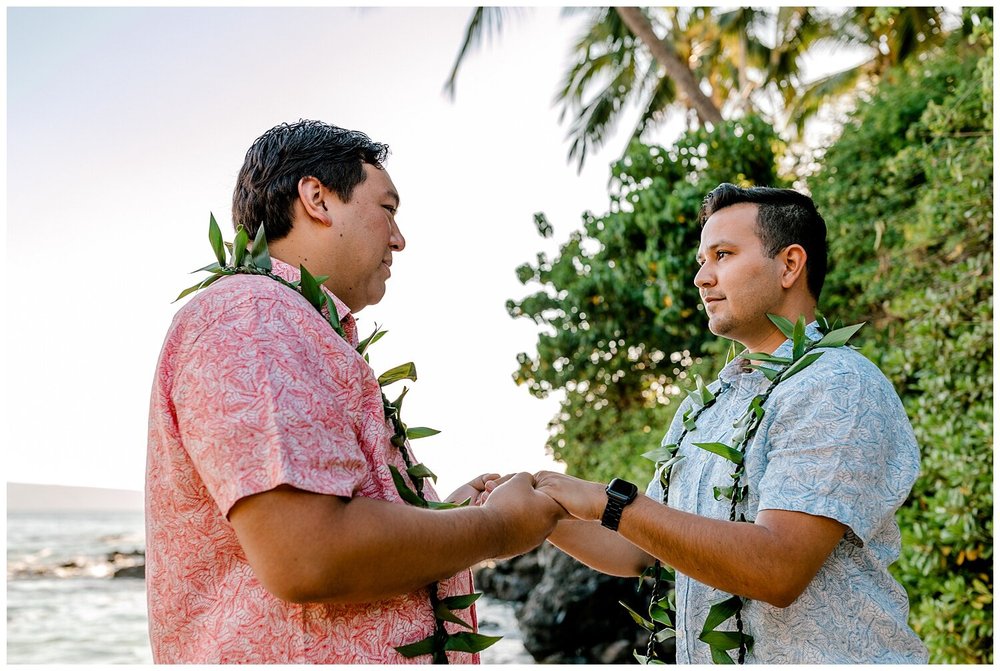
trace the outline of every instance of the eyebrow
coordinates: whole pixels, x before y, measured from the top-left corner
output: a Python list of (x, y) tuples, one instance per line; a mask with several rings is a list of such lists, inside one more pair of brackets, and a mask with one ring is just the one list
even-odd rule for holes
[(391, 198), (395, 201), (395, 207), (399, 207), (401, 202), (398, 194), (395, 190), (389, 189), (385, 192), (385, 196)]

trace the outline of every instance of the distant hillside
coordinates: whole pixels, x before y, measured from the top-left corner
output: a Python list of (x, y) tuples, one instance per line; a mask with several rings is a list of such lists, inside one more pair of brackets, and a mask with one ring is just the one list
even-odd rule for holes
[(138, 491), (97, 488), (17, 483), (7, 482), (7, 511), (53, 511), (57, 510), (130, 511), (143, 511), (143, 493)]

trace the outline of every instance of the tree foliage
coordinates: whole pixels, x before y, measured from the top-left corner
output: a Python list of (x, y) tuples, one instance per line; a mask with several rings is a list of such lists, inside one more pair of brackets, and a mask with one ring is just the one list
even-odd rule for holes
[[(583, 229), (573, 233), (553, 260), (542, 254), (516, 271), (522, 283), (540, 283), (542, 290), (507, 304), (512, 317), (528, 317), (546, 328), (539, 336), (536, 355), (520, 354), (515, 380), (540, 398), (556, 388), (566, 392), (559, 415), (551, 421), (548, 448), (555, 457), (567, 463), (569, 472), (600, 480), (627, 474), (640, 480), (650, 478), (649, 467), (634, 458), (657, 441), (679, 401), (680, 385), (687, 385), (694, 366), (709, 372), (711, 363), (703, 360), (726, 346), (705, 329), (701, 303), (692, 281), (700, 232), (697, 215), (704, 194), (723, 180), (745, 185), (778, 183), (774, 159), (780, 144), (770, 127), (758, 118), (750, 117), (713, 130), (689, 132), (670, 149), (634, 144), (627, 155), (613, 167), (610, 211), (603, 215), (583, 214)], [(542, 235), (552, 230), (542, 213), (535, 218)]]
[(900, 393), (922, 450), (922, 472), (899, 518), (903, 534), (903, 556), (893, 569), (910, 594), (912, 626), (930, 648), (932, 663), (992, 663), (992, 509), (992, 368), (992, 246), (993, 240), (992, 23), (984, 16), (971, 40), (953, 41), (945, 55), (895, 71), (868, 103), (860, 107), (810, 183), (819, 208), (830, 223), (831, 270), (826, 291), (828, 307), (846, 320), (869, 319), (875, 327), (863, 332), (864, 352), (879, 364)]
[[(831, 266), (821, 303), (823, 313), (851, 322), (868, 321), (858, 339), (864, 353), (882, 368), (901, 396), (922, 452), (922, 471), (899, 517), (904, 551), (892, 570), (910, 594), (911, 624), (938, 663), (989, 663), (993, 661), (992, 329), (993, 97), (992, 9), (969, 9), (943, 49), (928, 50), (883, 72), (874, 93), (865, 95), (807, 183), (829, 226)], [(542, 290), (507, 305), (512, 317), (529, 317), (542, 327), (535, 355), (521, 353), (515, 379), (540, 397), (559, 389), (566, 393), (546, 446), (573, 474), (599, 481), (618, 475), (644, 481), (651, 473), (640, 455), (656, 445), (696, 371), (707, 377), (717, 371), (725, 343), (709, 334), (692, 280), (699, 231), (695, 216), (702, 196), (720, 182), (781, 185), (774, 166), (781, 147), (770, 127), (753, 116), (709, 132), (690, 132), (669, 148), (632, 144), (626, 158), (613, 166), (611, 204), (607, 214), (584, 214), (582, 231), (574, 232), (552, 260), (542, 254), (517, 270), (523, 283), (540, 282)], [(536, 216), (540, 232), (552, 234), (544, 215)], [(888, 10), (873, 19), (897, 16)]]

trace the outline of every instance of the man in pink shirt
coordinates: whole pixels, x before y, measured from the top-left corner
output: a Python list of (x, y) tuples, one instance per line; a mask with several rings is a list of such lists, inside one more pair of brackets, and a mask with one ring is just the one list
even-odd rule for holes
[[(424, 663), (434, 661), (432, 653), (404, 657), (395, 648), (469, 629), (436, 617), (431, 603), (472, 592), (470, 566), (486, 558), (517, 555), (540, 544), (565, 512), (520, 473), (496, 489), (485, 504), (437, 511), (404, 503), (394, 483), (390, 466), (404, 473), (413, 454), (391, 444), (393, 429), (384, 416), (381, 389), (369, 365), (355, 349), (359, 339), (352, 314), (382, 299), (394, 254), (406, 246), (395, 220), (400, 197), (383, 165), (388, 148), (359, 133), (311, 120), (277, 126), (260, 137), (248, 151), (234, 194), (233, 220), (253, 237), (263, 224), (272, 259), (272, 274), (291, 282), (300, 279), (299, 265), (325, 280), (345, 333), (343, 338), (300, 293), (264, 275), (228, 276), (198, 294), (178, 311), (163, 344), (151, 397), (147, 474), (147, 577), (151, 640), (156, 663)], [(489, 473), (460, 488), (448, 500), (478, 499)], [(451, 662), (478, 663), (478, 655), (452, 645), (446, 655)], [(454, 616), (476, 627), (474, 605), (454, 609)], [(431, 486), (424, 485), (426, 499), (438, 500)]]

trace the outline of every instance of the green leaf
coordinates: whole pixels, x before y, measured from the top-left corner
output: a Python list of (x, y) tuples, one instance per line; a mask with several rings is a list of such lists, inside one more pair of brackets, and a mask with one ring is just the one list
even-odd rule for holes
[(650, 614), (650, 618), (653, 622), (657, 622), (668, 627), (673, 627), (673, 623), (669, 615), (669, 612), (661, 605), (654, 603), (649, 607)]
[(707, 616), (702, 629), (702, 635), (709, 632), (736, 614), (742, 605), (741, 597), (734, 595), (722, 601), (712, 605)]
[(223, 266), (220, 266), (216, 261), (210, 264), (198, 269), (191, 272), (191, 274), (202, 272), (212, 272), (218, 274), (222, 273), (223, 269)]
[(675, 629), (671, 627), (667, 627), (662, 629), (654, 635), (654, 640), (659, 643), (663, 643), (671, 638), (675, 638), (676, 634)]
[(792, 359), (797, 360), (804, 354), (807, 341), (805, 334), (805, 319), (801, 314), (795, 324), (792, 337), (793, 345), (793, 352)]
[(629, 613), (634, 621), (640, 626), (648, 631), (654, 631), (654, 624), (641, 615), (624, 602), (620, 601), (619, 602)]
[(439, 430), (426, 427), (409, 427), (406, 431), (407, 439), (414, 440), (440, 434)]
[(309, 272), (304, 266), (300, 265), (300, 270), (301, 278), (299, 284), (300, 293), (305, 297), (314, 308), (319, 309), (324, 305), (324, 295), (319, 286), (318, 280), (313, 276)]
[(247, 246), (249, 242), (249, 236), (244, 228), (241, 225), (237, 230), (236, 236), (233, 243), (232, 251), (233, 255), (232, 266), (238, 268), (243, 265), (243, 260), (246, 258)]
[(450, 608), (449, 608), (440, 602), (434, 607), (434, 613), (437, 618), (444, 621), (450, 622), (472, 629), (472, 625), (471, 625), (453, 613)]
[(733, 631), (711, 631), (704, 632), (699, 636), (699, 640), (708, 644), (713, 648), (725, 650), (735, 649), (740, 647), (742, 636), (739, 632)]
[(641, 456), (656, 463), (667, 461), (675, 455), (678, 449), (678, 446), (674, 444), (662, 445), (650, 451), (643, 453)]
[(431, 478), (436, 483), (437, 476), (426, 466), (422, 462), (407, 469), (407, 473), (413, 478)]
[(267, 243), (266, 239), (266, 235), (263, 223), (261, 223), (258, 228), (251, 250), (251, 260), (253, 265), (258, 268), (269, 271), (272, 269), (272, 265)]
[(737, 357), (736, 341), (731, 339), (725, 360), (725, 364), (731, 363), (730, 362)]
[(360, 342), (357, 348), (358, 354), (364, 354), (367, 348), (383, 337), (388, 332), (384, 330), (380, 331), (378, 326), (376, 325), (375, 329), (371, 335)]
[(734, 664), (736, 663), (730, 655), (724, 650), (713, 647), (710, 647), (711, 656), (714, 664)]
[(751, 369), (760, 371), (768, 380), (772, 381), (776, 379), (780, 371), (765, 366), (755, 365), (751, 365), (750, 367)]
[(432, 510), (443, 510), (466, 507), (471, 503), (471, 498), (468, 498), (459, 503), (432, 501), (426, 501), (426, 507)]
[(784, 317), (772, 314), (767, 314), (767, 316), (784, 335), (788, 338), (792, 338), (794, 333), (794, 326), (791, 321)]
[(393, 481), (399, 494), (403, 500), (415, 506), (425, 508), (429, 507), (427, 502), (414, 492), (406, 483), (398, 469), (392, 465), (389, 466)]
[(397, 414), (401, 411), (401, 407), (403, 400), (408, 392), (409, 391), (409, 387), (404, 386), (403, 390), (396, 400), (392, 401), (391, 404), (396, 410)]
[(411, 658), (426, 654), (430, 654), (434, 652), (434, 643), (435, 637), (432, 633), (432, 635), (416, 643), (395, 647), (396, 651), (400, 653), (403, 657)]
[(322, 294), (328, 312), (327, 319), (336, 332), (343, 337), (345, 337), (338, 311), (334, 301), (330, 294), (323, 292)]
[(783, 357), (776, 357), (765, 353), (755, 352), (745, 354), (743, 357), (753, 361), (759, 361), (782, 364), (790, 364), (794, 359)]
[(811, 352), (811, 353), (802, 358), (789, 368), (786, 372), (782, 374), (782, 380), (785, 380), (799, 372), (817, 360), (824, 352)]
[(449, 636), (445, 645), (445, 650), (472, 653), (479, 652), (489, 647), (503, 638), (499, 636), (488, 636), (481, 634), (469, 632), (461, 632)]
[(715, 441), (710, 443), (694, 443), (694, 445), (705, 450), (723, 457), (731, 461), (736, 464), (741, 464), (743, 460), (743, 455), (737, 450), (727, 445)]
[(684, 427), (689, 431), (694, 431), (696, 428), (696, 418), (692, 414), (690, 410), (686, 411), (682, 419)]
[(224, 267), (226, 264), (226, 254), (222, 236), (220, 229), (214, 217), (214, 214), (210, 213), (209, 234), (209, 239), (214, 253), (218, 262), (219, 266)]
[(674, 465), (680, 461), (684, 459), (684, 455), (680, 454), (676, 454), (666, 461), (659, 465), (660, 471), (668, 471)]
[(842, 328), (832, 331), (824, 336), (821, 340), (816, 343), (814, 347), (839, 347), (845, 345), (853, 335), (865, 325), (865, 321), (858, 324)]
[(698, 392), (704, 405), (707, 405), (713, 401), (715, 397), (705, 384), (700, 375), (696, 375), (696, 383)]
[(733, 491), (733, 487), (724, 487), (714, 486), (713, 489), (713, 496), (716, 501), (726, 500), (730, 500), (732, 496)]
[(416, 382), (417, 376), (415, 365), (411, 362), (394, 367), (378, 377), (378, 385), (385, 386), (404, 379), (409, 379)]
[(222, 274), (215, 274), (207, 278), (201, 282), (182, 291), (173, 302), (175, 302), (196, 291), (203, 289), (216, 281), (222, 277), (223, 277), (232, 273), (224, 273)]
[(475, 593), (447, 597), (441, 600), (441, 603), (445, 604), (449, 609), (462, 610), (468, 608), (480, 598), (483, 593)]

